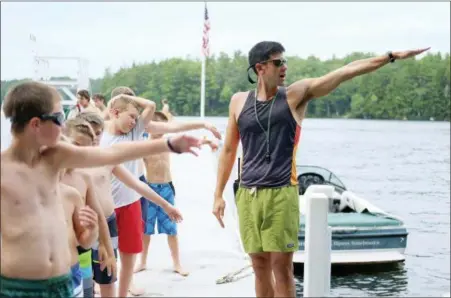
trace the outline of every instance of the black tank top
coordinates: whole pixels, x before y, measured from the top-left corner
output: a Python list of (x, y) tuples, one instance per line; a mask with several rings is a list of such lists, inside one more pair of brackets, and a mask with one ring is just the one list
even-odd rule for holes
[[(298, 184), (296, 172), (296, 156), (297, 146), (300, 136), (301, 128), (295, 120), (287, 103), (286, 88), (279, 86), (279, 90), (275, 98), (264, 102), (256, 100), (255, 95), (255, 91), (250, 91), (242, 110), (237, 121), (243, 150), (241, 169), (241, 178), (240, 185), (244, 187), (278, 187)], [(266, 157), (267, 153), (267, 148), (266, 135), (268, 131), (268, 119), (270, 115), (269, 148), (270, 155), (269, 162)], [(259, 123), (257, 120), (255, 109), (257, 111)], [(271, 115), (268, 114), (273, 104)]]

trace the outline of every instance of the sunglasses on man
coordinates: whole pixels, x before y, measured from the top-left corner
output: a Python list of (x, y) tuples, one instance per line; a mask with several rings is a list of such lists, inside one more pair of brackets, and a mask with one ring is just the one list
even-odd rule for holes
[(280, 67), (287, 64), (287, 59), (283, 58), (278, 58), (280, 59), (275, 59), (267, 60), (259, 63), (264, 64), (270, 62), (272, 62), (274, 66), (279, 67)]
[(248, 81), (252, 84), (257, 83), (250, 77), (249, 70), (252, 68), (257, 64), (259, 64), (257, 63), (263, 64), (267, 63), (272, 62), (274, 66), (279, 67), (280, 67), (287, 64), (287, 59), (285, 58), (281, 58), (277, 59), (272, 59), (256, 63), (256, 64), (252, 65), (247, 68)]

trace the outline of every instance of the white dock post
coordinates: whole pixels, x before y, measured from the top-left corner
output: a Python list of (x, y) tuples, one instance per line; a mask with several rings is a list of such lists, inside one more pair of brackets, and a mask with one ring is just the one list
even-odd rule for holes
[(306, 190), (306, 208), (305, 241), (305, 254), (306, 258), (304, 264), (304, 297), (328, 297), (330, 292), (331, 260), (331, 249), (332, 239), (331, 229), (329, 228), (327, 218), (329, 206), (329, 195), (331, 196), (333, 191), (333, 187), (317, 186), (313, 186)]

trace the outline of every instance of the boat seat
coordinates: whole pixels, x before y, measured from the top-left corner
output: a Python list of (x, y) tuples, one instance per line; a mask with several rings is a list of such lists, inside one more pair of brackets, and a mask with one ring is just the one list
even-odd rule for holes
[[(331, 213), (336, 213), (341, 211), (344, 208), (342, 203), (347, 204), (341, 200), (341, 195), (336, 192), (334, 192), (332, 197), (329, 197), (329, 208), (328, 212)], [(299, 198), (299, 205), (301, 213), (305, 213), (306, 203), (305, 195), (300, 195)], [(324, 194), (328, 195), (325, 193), (324, 193)]]

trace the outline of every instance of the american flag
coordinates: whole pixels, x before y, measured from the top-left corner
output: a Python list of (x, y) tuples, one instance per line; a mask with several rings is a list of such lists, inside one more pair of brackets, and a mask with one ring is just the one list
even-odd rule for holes
[(209, 37), (210, 25), (210, 21), (208, 15), (208, 11), (206, 3), (205, 4), (204, 19), (204, 23), (202, 43), (202, 50), (203, 54), (205, 57), (209, 56), (210, 49), (209, 48)]

